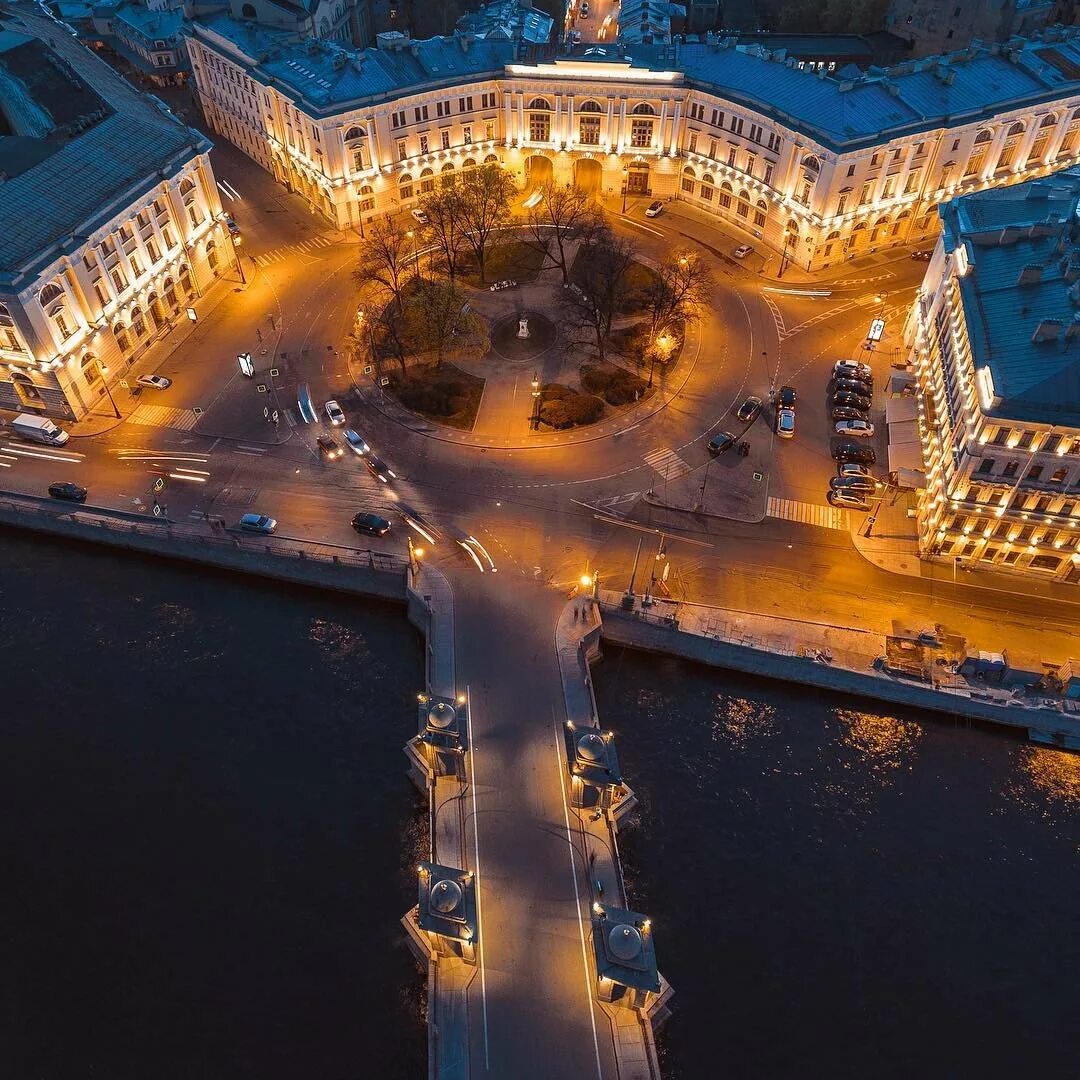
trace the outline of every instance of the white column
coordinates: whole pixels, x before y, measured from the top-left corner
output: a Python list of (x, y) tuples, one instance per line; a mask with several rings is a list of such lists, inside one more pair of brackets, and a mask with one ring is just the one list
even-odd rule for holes
[(512, 132), (512, 96), (509, 92), (504, 95), (504, 142), (509, 143), (513, 137)]
[(665, 128), (667, 113), (667, 100), (666, 98), (661, 101), (661, 105), (657, 143), (660, 154), (666, 154), (668, 145)]
[(521, 144), (525, 142), (527, 131), (524, 114), (524, 96), (522, 92), (519, 92), (517, 97), (518, 113), (518, 131), (517, 136)]
[(614, 121), (614, 99), (609, 96), (608, 103), (607, 123), (605, 133), (604, 142), (614, 150), (615, 146)]
[(620, 106), (617, 149), (621, 154), (626, 137), (626, 112), (627, 100), (625, 96), (621, 98)]
[(997, 163), (1005, 139), (1009, 124), (1001, 123), (987, 148), (982, 170), (978, 179), (982, 180), (992, 177), (996, 170)]
[(1013, 163), (1013, 171), (1019, 173), (1026, 171), (1026, 161), (1038, 134), (1038, 124), (1042, 119), (1037, 119), (1030, 122), (1028, 128), (1019, 141)]
[(369, 153), (370, 165), (377, 168), (382, 164), (381, 158), (382, 156), (378, 151), (378, 147), (373, 120), (369, 118), (365, 122), (369, 143)]
[(677, 100), (674, 105), (671, 130), (671, 150), (673, 154), (679, 150), (681, 137), (680, 131), (681, 121), (681, 100)]
[(562, 94), (556, 92), (554, 103), (554, 114), (552, 119), (551, 140), (554, 145), (558, 148), (558, 144), (562, 141)]
[(577, 141), (575, 136), (574, 127), (574, 99), (572, 94), (567, 96), (567, 104), (565, 128), (565, 140), (570, 147)]

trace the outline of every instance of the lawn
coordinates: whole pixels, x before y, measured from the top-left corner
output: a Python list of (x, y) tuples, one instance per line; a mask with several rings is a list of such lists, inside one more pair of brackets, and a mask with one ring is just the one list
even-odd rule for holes
[[(623, 294), (616, 310), (616, 315), (630, 315), (642, 311), (645, 305), (645, 291), (655, 279), (655, 271), (639, 262), (635, 262), (630, 265), (625, 276)], [(588, 275), (586, 269), (586, 264), (590, 256), (588, 245), (581, 245), (570, 269), (570, 279), (588, 293)]]
[[(520, 283), (536, 281), (547, 257), (545, 253), (517, 239), (512, 240), (492, 246), (487, 253), (485, 269), (485, 284), (508, 279), (516, 280)], [(479, 274), (474, 254), (470, 251), (463, 253), (460, 262), (460, 275), (472, 285), (479, 285)]]
[(444, 363), (440, 369), (427, 365), (410, 368), (407, 375), (391, 374), (387, 390), (407, 408), (433, 421), (464, 430), (472, 430), (482, 397), (485, 380), (457, 368), (451, 364)]

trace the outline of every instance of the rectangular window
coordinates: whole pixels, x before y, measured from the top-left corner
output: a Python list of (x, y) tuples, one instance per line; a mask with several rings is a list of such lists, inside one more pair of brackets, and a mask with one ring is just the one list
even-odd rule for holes
[(1019, 462), (1014, 460), (1005, 463), (1002, 475), (1006, 478), (1011, 478), (1015, 476), (1019, 467)]
[(711, 116), (711, 124), (715, 127), (723, 127), (723, 112), (713, 108)]
[(850, 177), (854, 176), (856, 165), (851, 163), (848, 167), (846, 175)]
[(716, 156), (716, 152), (717, 144), (715, 139), (711, 139), (709, 145), (708, 158), (715, 160)]
[(167, 225), (162, 228), (162, 237), (167, 249), (171, 249), (175, 247), (176, 243), (171, 230)]
[(729, 144), (729, 149), (727, 163), (730, 167), (735, 167), (736, 163), (737, 147)]
[(1027, 471), (1026, 480), (1031, 481), (1037, 481), (1041, 478), (1043, 471), (1043, 465), (1034, 465)]
[(636, 148), (646, 148), (651, 146), (652, 141), (653, 121), (645, 119), (634, 119), (631, 124), (631, 145)]
[(690, 153), (696, 153), (697, 150), (698, 132), (690, 132), (688, 142), (688, 149)]
[(871, 181), (863, 184), (860, 196), (860, 205), (864, 205), (870, 201), (872, 186)]
[(118, 294), (124, 291), (126, 284), (122, 274), (118, 268), (114, 268), (111, 272), (111, 278)]
[(93, 271), (96, 266), (96, 258), (92, 252), (86, 252), (83, 257), (84, 266), (87, 271)]
[(485, 123), (485, 141), (493, 141), (495, 136), (494, 134), (495, 128), (494, 122), (489, 121)]
[(94, 288), (100, 308), (103, 308), (109, 301), (108, 293), (101, 279), (94, 281)]
[(462, 128), (463, 134), (463, 143), (466, 145), (471, 145), (472, 139), (471, 126), (467, 125)]
[(749, 136), (752, 142), (761, 143), (762, 128), (759, 125), (751, 124)]
[(874, 153), (871, 158), (870, 164), (870, 168), (876, 168), (880, 163), (880, 153)]
[(459, 112), (471, 112), (473, 108), (473, 100), (471, 95), (459, 98)]
[(1021, 449), (1026, 449), (1032, 446), (1034, 438), (1034, 433), (1030, 431), (1025, 431), (1021, 433), (1017, 446)]
[(601, 120), (599, 116), (583, 115), (580, 119), (580, 143), (584, 145), (599, 145), (600, 141), (600, 130)]
[(146, 241), (146, 247), (151, 263), (156, 263), (160, 258), (157, 247), (152, 237)]
[(765, 165), (763, 178), (766, 184), (771, 184), (774, 172), (774, 164), (768, 161)]
[(1045, 438), (1039, 448), (1040, 452), (1048, 453), (1055, 452), (1058, 448), (1061, 442), (1062, 437), (1060, 434), (1050, 433)]
[(692, 195), (694, 191), (694, 180), (692, 177), (684, 175), (681, 181), (681, 187), (682, 191)]
[(837, 215), (842, 215), (845, 211), (847, 198), (847, 194), (841, 194), (838, 199), (837, 207), (836, 211)]
[(993, 472), (994, 463), (995, 463), (993, 458), (984, 458), (976, 471), (978, 475), (988, 475)]
[(729, 130), (737, 135), (741, 135), (743, 130), (743, 119), (731, 115), (729, 123)]
[(419, 142), (420, 154), (424, 155), (429, 153), (429, 143), (427, 134), (421, 134), (419, 137)]
[(408, 157), (406, 140), (400, 139), (396, 143), (398, 161), (404, 160)]
[(440, 142), (442, 150), (448, 150), (450, 147), (450, 132), (447, 128), (440, 131)]
[(391, 114), (391, 127), (396, 129), (396, 128), (405, 126), (406, 122), (405, 110), (398, 110)]
[(529, 137), (532, 142), (545, 142), (549, 141), (550, 135), (550, 118), (547, 114), (535, 113), (530, 113), (529, 118)]
[(437, 101), (436, 106), (437, 118), (441, 118), (445, 115), (449, 115), (449, 102)]
[(895, 182), (895, 178), (890, 176), (886, 178), (882, 192), (882, 198), (892, 198), (894, 194)]

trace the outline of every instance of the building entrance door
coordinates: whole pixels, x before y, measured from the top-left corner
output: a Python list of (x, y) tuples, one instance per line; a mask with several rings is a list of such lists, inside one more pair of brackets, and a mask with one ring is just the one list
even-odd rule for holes
[(627, 193), (641, 195), (648, 194), (650, 190), (649, 183), (650, 174), (649, 167), (645, 166), (631, 166), (628, 171), (627, 186)]

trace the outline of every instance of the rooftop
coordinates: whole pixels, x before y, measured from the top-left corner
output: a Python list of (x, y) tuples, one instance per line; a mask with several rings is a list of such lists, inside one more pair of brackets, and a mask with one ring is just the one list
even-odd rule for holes
[(117, 9), (113, 17), (113, 25), (123, 24), (132, 27), (148, 39), (168, 40), (177, 37), (184, 21), (184, 14), (182, 9), (152, 11), (139, 4), (126, 4)]
[(0, 3), (0, 67), (4, 75), (0, 90), (0, 133), (0, 158), (9, 177), (0, 184), (0, 282), (55, 259), (65, 240), (91, 232), (136, 197), (135, 188), (152, 186), (184, 160), (211, 147), (207, 140), (178, 121), (157, 98), (141, 94), (74, 37), (68, 29), (29, 4)]
[(1080, 274), (1080, 169), (1069, 169), (1045, 179), (964, 196), (941, 208), (945, 251), (964, 247), (969, 269), (960, 279), (960, 292), (975, 368), (989, 367), (995, 396), (987, 414), (1019, 421), (1080, 427)]

